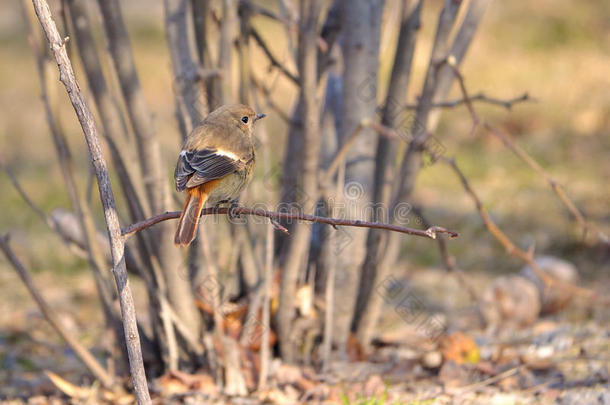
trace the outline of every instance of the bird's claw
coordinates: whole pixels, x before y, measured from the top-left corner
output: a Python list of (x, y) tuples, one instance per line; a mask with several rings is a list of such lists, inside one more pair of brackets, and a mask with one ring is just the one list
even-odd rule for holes
[(233, 220), (236, 219), (241, 218), (240, 214), (235, 211), (239, 206), (238, 202), (235, 200), (231, 200), (229, 203), (229, 207), (227, 213), (229, 220)]

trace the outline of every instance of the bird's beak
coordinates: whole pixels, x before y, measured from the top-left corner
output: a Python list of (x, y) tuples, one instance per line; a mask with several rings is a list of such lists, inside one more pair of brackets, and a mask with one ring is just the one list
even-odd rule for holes
[(267, 114), (259, 113), (261, 114), (257, 114), (255, 117), (255, 122), (259, 120), (260, 119), (264, 118), (266, 115)]

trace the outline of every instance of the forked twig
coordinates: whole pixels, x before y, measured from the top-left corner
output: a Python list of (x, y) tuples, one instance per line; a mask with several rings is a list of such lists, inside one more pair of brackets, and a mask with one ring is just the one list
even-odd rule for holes
[(521, 160), (532, 169), (542, 176), (546, 180), (562, 203), (582, 228), (583, 230), (583, 240), (586, 236), (588, 231), (594, 230), (600, 240), (607, 245), (610, 245), (610, 238), (595, 226), (587, 221), (582, 213), (575, 204), (568, 196), (563, 188), (556, 179), (543, 169), (541, 165), (509, 137), (486, 121), (480, 119), (474, 108), (472, 101), (475, 99), (469, 95), (463, 76), (451, 57), (446, 58), (445, 63), (452, 68), (454, 74), (458, 81), (463, 97), (463, 101), (467, 106), (475, 127), (480, 125), (489, 133), (496, 137)]
[(269, 60), (272, 66), (277, 68), (290, 80), (295, 84), (299, 85), (299, 80), (297, 76), (289, 71), (273, 54), (261, 36), (256, 29), (252, 28), (251, 31), (252, 38), (256, 41), (263, 51)]
[[(468, 97), (471, 102), (475, 101), (496, 106), (502, 107), (510, 111), (514, 105), (524, 102), (536, 100), (526, 92), (521, 95), (506, 99), (502, 99), (488, 96), (484, 93), (480, 92)], [(448, 109), (458, 107), (467, 103), (466, 97), (457, 99), (433, 103), (431, 104), (431, 108), (439, 108)], [(419, 104), (405, 104), (402, 108), (406, 110), (416, 110), (418, 105)]]
[(593, 291), (576, 286), (570, 283), (555, 279), (551, 277), (540, 268), (533, 257), (533, 252), (527, 252), (521, 249), (513, 243), (511, 239), (497, 226), (483, 206), (482, 202), (470, 185), (467, 179), (454, 160), (446, 157), (440, 158), (449, 165), (458, 176), (464, 189), (474, 202), (477, 209), (487, 229), (502, 245), (509, 254), (518, 257), (527, 263), (544, 283), (548, 287), (555, 287), (562, 288), (583, 296), (590, 296), (595, 294)]

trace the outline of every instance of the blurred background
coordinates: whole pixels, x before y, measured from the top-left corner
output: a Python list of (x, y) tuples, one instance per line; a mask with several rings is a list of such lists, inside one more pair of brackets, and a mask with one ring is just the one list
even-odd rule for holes
[[(535, 100), (516, 105), (510, 113), (501, 108), (480, 105), (480, 114), (508, 130), (574, 197), (576, 202), (593, 222), (608, 221), (610, 163), (606, 155), (609, 150), (610, 82), (607, 76), (610, 46), (609, 7), (605, 2), (587, 1), (577, 5), (567, 1), (540, 1), (530, 4), (523, 2), (494, 2), (488, 10), (463, 64), (463, 74), (472, 93), (483, 92), (490, 96), (507, 99), (527, 93)], [(458, 157), (466, 173), (507, 232), (526, 245), (536, 241), (537, 249), (578, 256), (578, 230), (542, 179), (535, 175), (496, 140), (484, 136), (468, 137), (471, 121), (464, 106), (443, 113), (438, 135), (451, 155)], [(67, 196), (59, 186), (61, 178), (46, 125), (34, 61), (27, 43), (20, 10), (15, 1), (6, 1), (1, 5), (0, 26), (2, 59), (1, 126), (2, 156), (10, 165), (39, 204), (47, 210), (67, 204)], [(143, 89), (154, 116), (154, 122), (160, 136), (168, 177), (172, 175), (175, 161), (181, 142), (170, 97), (173, 81), (170, 61), (164, 34), (162, 4), (134, 1), (123, 4)], [(466, 249), (460, 257), (466, 267), (481, 270), (507, 269), (504, 256), (491, 238), (486, 237), (471, 203), (452, 174), (440, 165), (423, 170), (415, 195), (420, 204), (434, 206), (448, 215), (441, 221), (445, 227), (459, 228), (464, 237), (451, 243), (466, 248), (477, 237), (477, 250)], [(27, 239), (41, 260), (47, 261), (62, 253), (45, 239), (46, 227), (24, 207), (20, 198), (3, 175), (3, 204), (2, 227), (37, 236)], [(408, 99), (414, 101), (420, 89), (428, 59), (440, 2), (432, 2), (423, 10), (422, 33), (415, 55), (413, 81)], [(254, 20), (280, 58), (289, 61), (282, 25), (260, 17)], [(71, 141), (82, 147), (81, 132), (66, 95), (59, 91), (62, 122)], [(281, 106), (291, 106), (297, 94), (285, 83), (275, 88), (272, 98)], [(388, 81), (392, 38), (382, 41), (380, 81)], [(287, 129), (282, 120), (270, 112), (268, 122), (270, 136), (282, 143)], [(423, 240), (411, 253), (429, 265), (436, 248)], [(269, 65), (260, 49), (253, 46), (252, 68), (265, 72)], [(586, 264), (587, 273), (597, 273), (602, 262)], [(80, 168), (86, 168), (86, 154), (76, 154)], [(451, 98), (459, 98), (459, 88), (454, 86)], [(384, 19), (398, 18), (387, 14)]]
[[(562, 185), (586, 218), (608, 234), (610, 227), (610, 2), (604, 1), (537, 0), (533, 1), (494, 1), (489, 5), (460, 69), (471, 94), (483, 93), (498, 99), (512, 99), (527, 93), (530, 99), (514, 104), (510, 110), (485, 103), (475, 103), (479, 116), (504, 131)], [(584, 286), (606, 288), (610, 283), (610, 255), (606, 244), (582, 241), (582, 231), (541, 175), (536, 174), (495, 138), (480, 130), (471, 134), (472, 120), (465, 105), (443, 110), (435, 137), (443, 144), (445, 156), (455, 158), (498, 226), (523, 250), (535, 245), (536, 254), (552, 255), (575, 263)], [(34, 57), (28, 43), (21, 8), (17, 0), (0, 1), (0, 159), (11, 169), (31, 198), (46, 212), (70, 206), (46, 121)], [(15, 251), (34, 274), (50, 303), (60, 312), (68, 309), (84, 343), (92, 345), (99, 339), (103, 322), (86, 258), (77, 258), (23, 201), (4, 172), (0, 176), (1, 204), (0, 231), (10, 233)], [(449, 252), (480, 292), (498, 275), (518, 272), (524, 264), (507, 253), (487, 231), (473, 203), (448, 165), (437, 163), (423, 167), (409, 203), (422, 207), (429, 222), (460, 232), (459, 238), (448, 242)], [(173, 167), (182, 141), (175, 113), (173, 74), (165, 32), (162, 2), (131, 0), (122, 5), (144, 94), (152, 113), (167, 179), (172, 182)], [(0, 362), (27, 373), (51, 366), (48, 361), (28, 358), (24, 353), (13, 355), (13, 343), (26, 345), (28, 351), (49, 349), (33, 343), (50, 340), (47, 326), (31, 327), (31, 322), (43, 323), (34, 304), (5, 259), (0, 260)], [(436, 244), (426, 239), (402, 237), (398, 274), (421, 284), (432, 301), (460, 302), (464, 299), (440, 294), (433, 286), (445, 274)], [(91, 178), (82, 133), (63, 87), (54, 86), (50, 97), (73, 152), (79, 188), (86, 191)], [(437, 17), (444, 2), (436, 0), (425, 3), (406, 102), (416, 104), (428, 65)], [(260, 47), (252, 44), (250, 58), (253, 74), (274, 85), (269, 98), (289, 116), (298, 97), (294, 84), (272, 69)], [(378, 83), (385, 90), (392, 67), (399, 13), (391, 12), (394, 2), (388, 1), (382, 19)], [(252, 23), (281, 62), (292, 72), (297, 72), (283, 24), (261, 16), (253, 16)], [(117, 80), (108, 56), (96, 1), (87, 4), (104, 71), (112, 85), (111, 90), (119, 99)], [(271, 145), (285, 145), (289, 126), (276, 111), (268, 110), (264, 128)], [(240, 202), (247, 206), (266, 201), (268, 175), (263, 164), (258, 165), (254, 182)], [(76, 43), (68, 42), (77, 77), (90, 103), (94, 105), (77, 54)], [(132, 276), (139, 313), (145, 314), (146, 296), (142, 281)], [(104, 223), (95, 186), (90, 201), (100, 229)], [(284, 147), (270, 148), (270, 168), (282, 164)], [(277, 12), (276, 1), (258, 1), (258, 5)], [(118, 198), (123, 227), (128, 223), (123, 200)], [(454, 84), (448, 99), (460, 99), (460, 88)], [(415, 215), (407, 226), (424, 227)], [(0, 371), (0, 384), (13, 372)], [(60, 18), (56, 2), (51, 2), (56, 18)], [(180, 203), (174, 200), (172, 209), (180, 210)], [(236, 81), (239, 73), (235, 63), (233, 73)], [(458, 283), (448, 290), (461, 290)], [(21, 333), (29, 336), (23, 344)]]

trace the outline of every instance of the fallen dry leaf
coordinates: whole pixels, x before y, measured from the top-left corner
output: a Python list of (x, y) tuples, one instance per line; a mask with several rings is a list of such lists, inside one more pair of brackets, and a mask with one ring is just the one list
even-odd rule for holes
[(356, 334), (350, 333), (347, 344), (347, 353), (349, 358), (351, 362), (356, 362), (365, 361), (366, 357), (364, 350), (362, 346), (355, 335)]
[(475, 341), (471, 336), (459, 331), (444, 336), (440, 342), (439, 347), (445, 361), (452, 361), (457, 364), (476, 363), (480, 360), (480, 355), (479, 348)]

